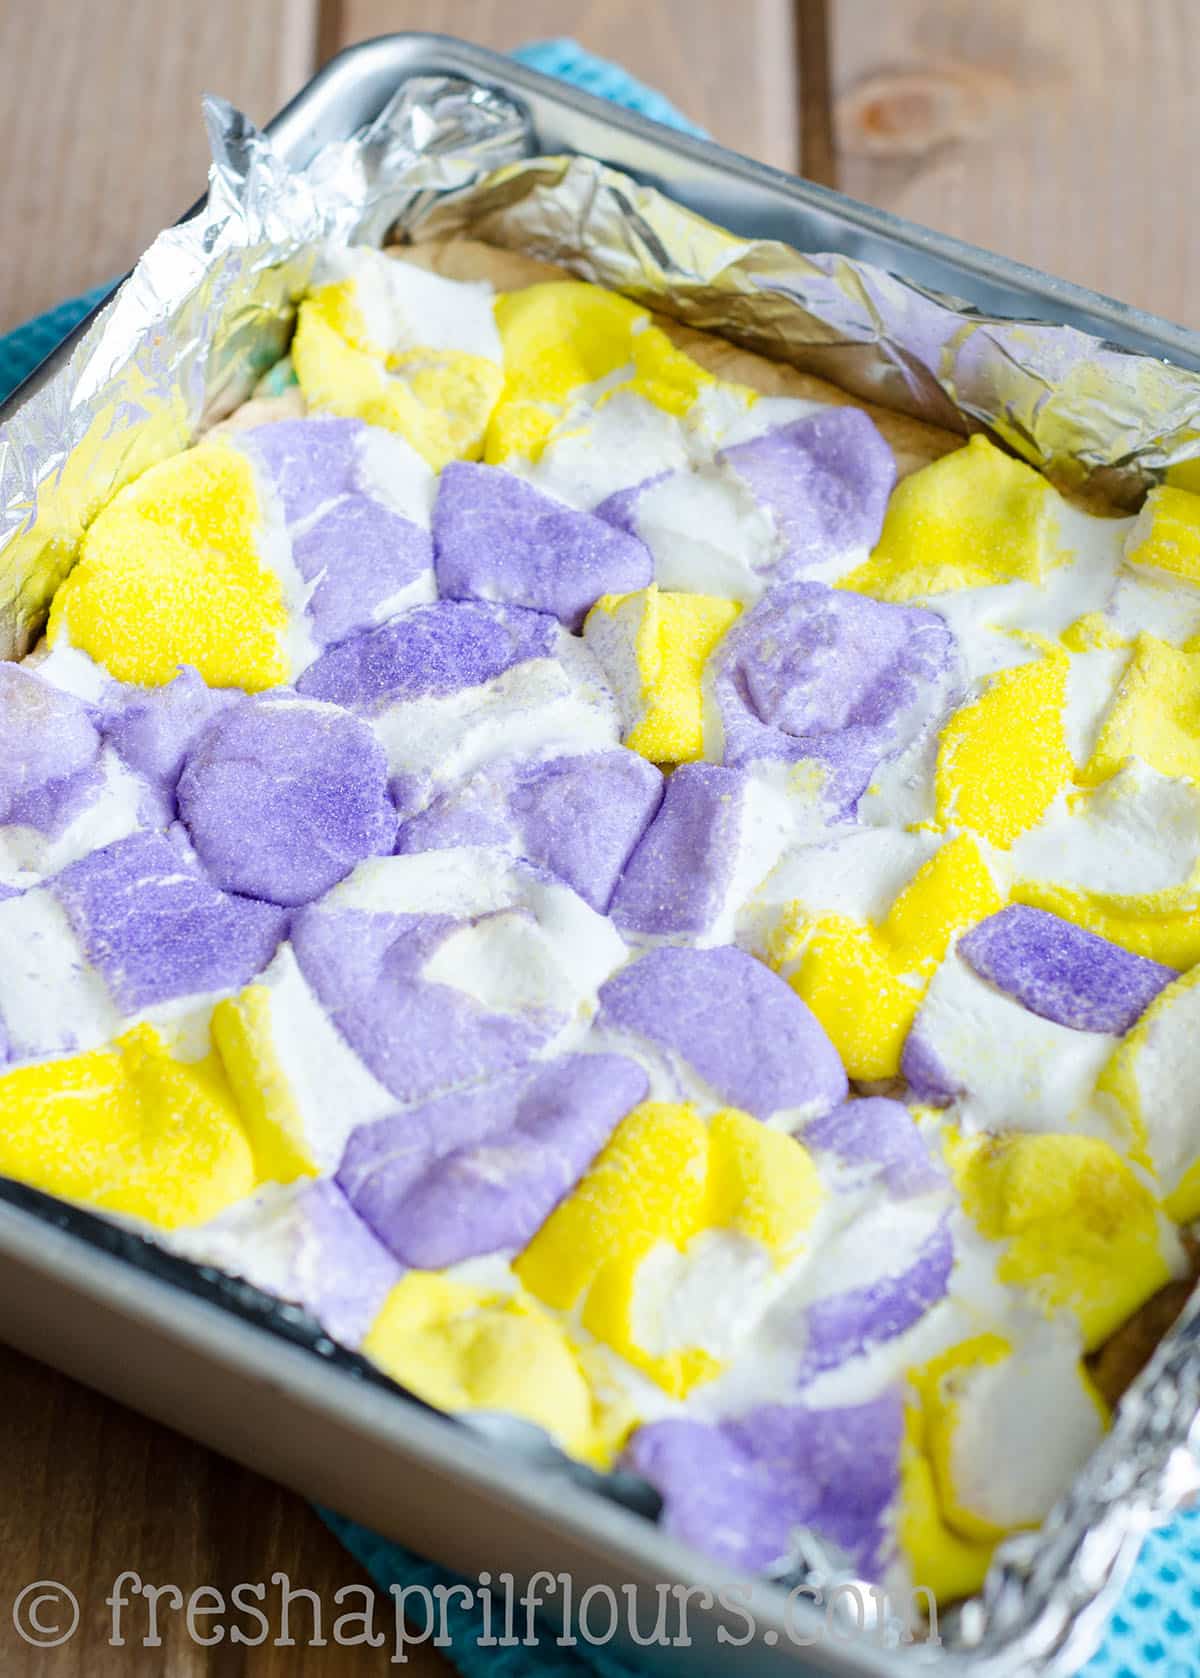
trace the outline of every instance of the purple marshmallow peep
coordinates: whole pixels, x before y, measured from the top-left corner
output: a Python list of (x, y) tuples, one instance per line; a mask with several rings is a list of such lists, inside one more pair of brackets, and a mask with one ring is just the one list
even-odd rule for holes
[(306, 1184), (298, 1196), (296, 1210), (299, 1233), (291, 1264), (293, 1298), (314, 1316), (334, 1339), (355, 1349), (369, 1330), (390, 1291), (402, 1274), (402, 1267), (353, 1210), (333, 1180), (325, 1179)]
[(572, 630), (579, 629), (588, 610), (602, 594), (629, 592), (647, 586), (654, 578), (650, 552), (637, 538), (599, 517), (569, 507), (501, 468), (459, 461), (450, 463), (442, 472), (432, 520), (437, 585), (441, 596), (498, 601), (551, 613)]
[(122, 1012), (130, 1013), (183, 996), (229, 990), (243, 986), (267, 965), (284, 933), (285, 917), (277, 907), (224, 893), (213, 886), (166, 834), (145, 832), (126, 837), (73, 863), (56, 877), (52, 885), (90, 962), (98, 969)]
[(631, 485), (611, 493), (594, 508), (594, 516), (638, 539), (637, 506), (639, 499), (646, 490), (662, 482), (672, 474), (663, 471)]
[(664, 936), (701, 935), (713, 922), (723, 907), (738, 859), (746, 777), (742, 771), (703, 763), (681, 765), (667, 780), (661, 808), (629, 860), (615, 892), (611, 910), (614, 922), (624, 932)]
[(756, 1572), (790, 1558), (797, 1529), (808, 1527), (846, 1552), (858, 1574), (873, 1581), (881, 1577), (895, 1548), (889, 1518), (897, 1496), (904, 1413), (904, 1395), (898, 1389), (866, 1403), (834, 1409), (811, 1409), (796, 1405), (770, 1405), (715, 1424), (681, 1417), (652, 1422), (635, 1432), (622, 1464), (648, 1481), (663, 1497), (662, 1527), (674, 1536), (723, 1561)]
[(783, 581), (834, 554), (876, 545), (896, 473), (893, 453), (867, 414), (853, 407), (835, 407), (801, 419), (724, 450), (720, 457), (747, 485), (759, 503), (770, 510), (782, 545), (777, 576)]
[(411, 609), (399, 618), (330, 649), (303, 674), (297, 685), (303, 695), (370, 712), (412, 700), (442, 697), (489, 682), (526, 660), (554, 656), (558, 627), (555, 619), (546, 614), (478, 601), (441, 601)]
[(626, 966), (601, 988), (599, 1024), (639, 1036), (687, 1062), (723, 1101), (765, 1120), (780, 1110), (801, 1109), (819, 1113), (844, 1101), (849, 1087), (834, 1047), (808, 1008), (784, 981), (752, 957), (729, 945), (703, 950), (664, 945)]
[[(374, 625), (380, 617), (402, 606), (405, 594), (428, 582), (422, 598), (432, 597), (432, 540), (427, 526), (433, 476), (401, 439), (356, 420), (317, 417), (279, 421), (238, 434), (234, 441), (255, 459), (273, 486), (291, 535), (293, 558), (302, 577), (314, 587), (305, 612), (317, 644), (328, 647)], [(390, 470), (407, 485), (421, 521), (401, 514), (372, 479)]]
[(813, 1301), (804, 1312), (805, 1346), (797, 1381), (801, 1385), (826, 1371), (833, 1369), (914, 1327), (932, 1307), (945, 1298), (956, 1256), (948, 1223), (943, 1218), (920, 1247), (911, 1264), (897, 1275), (885, 1275), (864, 1285)]
[(1130, 1030), (1157, 995), (1179, 975), (1176, 970), (1126, 950), (1104, 938), (1042, 909), (1018, 904), (1004, 908), (969, 931), (959, 942), (958, 952), (980, 976), (1041, 1017), (1075, 1030), (1122, 1035)]
[(528, 1063), (565, 1024), (565, 1016), (547, 1008), (529, 1008), (514, 1014), (494, 1012), (457, 987), (423, 978), (422, 970), (448, 936), (465, 924), (446, 915), (392, 914), (317, 905), (299, 911), (290, 936), (301, 971), (340, 1031), (378, 1080), (403, 1103), (418, 1102), (442, 1092), (477, 1083)]
[(345, 876), (365, 857), (390, 851), (395, 835), (395, 812), (389, 796), (386, 756), (366, 724), (335, 706), (270, 697), (246, 699), (211, 726), (188, 759), (178, 784), (178, 808), (196, 852), (215, 883), (223, 889), (293, 907), (317, 898)]
[(732, 628), (713, 657), (715, 693), (724, 734), (724, 763), (737, 767), (763, 758), (813, 762), (825, 772), (825, 797), (837, 815), (851, 813), (879, 763), (906, 745), (943, 712), (948, 699), (955, 651), (953, 635), (933, 611), (887, 603), (802, 580), (777, 586)]
[(903, 1199), (947, 1188), (948, 1176), (903, 1103), (879, 1096), (850, 1100), (806, 1126), (801, 1137), (806, 1147), (819, 1154), (831, 1156), (844, 1171), (847, 1186), (858, 1187), (879, 1177), (892, 1199)]
[(251, 455), (266, 472), (280, 500), (285, 520), (290, 525), (305, 519), (330, 502), (357, 489), (361, 441), (367, 427), (359, 420), (328, 417), (284, 419), (235, 434), (233, 441)]
[(103, 732), (125, 764), (143, 776), (162, 798), (170, 820), (175, 814), (174, 797), (179, 775), (189, 751), (217, 715), (243, 698), (239, 689), (209, 689), (196, 669), (183, 665), (172, 682), (157, 688), (121, 688), (119, 702), (111, 709)]
[(945, 1066), (932, 1043), (923, 1033), (921, 1016), (919, 1013), (908, 1035), (902, 1052), (900, 1066), (901, 1073), (918, 1100), (928, 1105), (940, 1108), (947, 1107), (965, 1093), (963, 1085)]
[(404, 591), (413, 589), (432, 568), (433, 550), (429, 532), (364, 494), (345, 495), (293, 541), (293, 557), (303, 579), (317, 584), (307, 607), (315, 639), (325, 647), (373, 626), (388, 610), (388, 602), (403, 603)]
[(593, 1161), (617, 1125), (648, 1093), (648, 1077), (634, 1062), (615, 1055), (573, 1055), (541, 1063), (477, 1087), (436, 1099), (354, 1131), (348, 1143), (337, 1178), (351, 1205), (403, 1265), (438, 1270), (476, 1256), (522, 1248)]
[(508, 762), (479, 773), (435, 800), (428, 808), (402, 824), (395, 850), (404, 854), (463, 845), (484, 845), (505, 849), (558, 876), (596, 910), (606, 913), (620, 874), (662, 799), (662, 772), (631, 751), (613, 750), (522, 762)]
[(57, 837), (89, 802), (102, 781), (98, 761), (102, 742), (85, 705), (74, 696), (61, 691), (14, 663), (0, 663), (0, 825), (14, 824), (33, 828), (47, 837)]

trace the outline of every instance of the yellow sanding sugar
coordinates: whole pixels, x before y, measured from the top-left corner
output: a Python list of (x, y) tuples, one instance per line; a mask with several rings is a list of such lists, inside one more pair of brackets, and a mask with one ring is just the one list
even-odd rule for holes
[(291, 352), (298, 382), (310, 409), (362, 420), (400, 434), (436, 471), (455, 458), (478, 459), (482, 453), (486, 426), (504, 382), (501, 368), (483, 356), (450, 348), (416, 348), (392, 355), (370, 342), (353, 294), (354, 280), (342, 280), (320, 287), (301, 303)]
[(906, 1407), (904, 1436), (900, 1458), (900, 1491), (896, 1533), (915, 1588), (929, 1591), (939, 1604), (971, 1596), (982, 1587), (996, 1543), (966, 1536), (951, 1525), (942, 1507), (934, 1464), (930, 1452), (927, 1424), (921, 1394), (925, 1383), (919, 1370), (910, 1376), (914, 1395)]
[(1054, 493), (1041, 474), (998, 449), (980, 434), (963, 448), (952, 452), (904, 479), (891, 495), (878, 545), (867, 562), (836, 585), (899, 603), (949, 591), (1015, 581), (1040, 581), (1053, 560), (1050, 519)]
[(663, 591), (653, 584), (632, 594), (601, 596), (591, 614), (632, 623), (635, 664), (641, 687), (641, 713), (622, 743), (655, 764), (696, 761), (704, 756), (703, 677), (708, 658), (741, 611), (740, 603), (720, 597)]
[(1141, 634), (1134, 644), (1134, 649), (1081, 780), (1095, 786), (1113, 775), (1133, 755), (1163, 774), (1200, 781), (1200, 651), (1181, 650), (1150, 634)]
[(582, 281), (558, 281), (536, 285), (497, 297), (494, 311), (504, 351), (504, 388), (488, 429), (485, 459), (496, 464), (515, 454), (536, 462), (552, 432), (568, 412), (575, 393), (626, 368), (629, 375), (608, 387), (603, 397), (622, 390), (637, 394), (673, 415), (682, 416), (692, 408), (704, 386), (714, 384), (713, 377), (672, 344), (664, 332), (652, 324), (647, 311), (619, 295)]
[(66, 638), (122, 681), (151, 686), (170, 683), (182, 663), (196, 667), (209, 686), (238, 686), (253, 692), (288, 681), (290, 675), (284, 641), (288, 615), (280, 581), (259, 556), (257, 540), (261, 517), (252, 466), (244, 455), (221, 442), (200, 445), (152, 467), (108, 504), (85, 533), (78, 562), (55, 595), (47, 628), (51, 646)]
[(568, 1453), (602, 1468), (608, 1467), (636, 1418), (627, 1410), (612, 1412), (592, 1392), (582, 1360), (564, 1325), (532, 1300), (461, 1282), (432, 1272), (409, 1271), (390, 1292), (362, 1347), (391, 1376), (428, 1402), (453, 1413), (481, 1409), (508, 1412), (544, 1427)]
[(300, 1176), (317, 1175), (319, 1168), (307, 1145), (302, 1119), (286, 1075), (275, 1051), (271, 1011), (271, 993), (265, 985), (250, 985), (237, 996), (224, 999), (214, 1007), (211, 1022), (212, 1037), (235, 1095), (254, 1151), (259, 1173), (264, 1179), (286, 1183)]
[(0, 1077), (0, 1171), (42, 1190), (107, 1211), (130, 1215), (167, 1230), (200, 1223), (253, 1192), (259, 1181), (250, 1144), (219, 1060), (213, 1054), (193, 1063), (173, 1059), (156, 1029), (140, 1024), (108, 1047), (73, 1056), (19, 1066)]
[(591, 1333), (636, 1364), (675, 1397), (719, 1373), (720, 1363), (699, 1346), (655, 1354), (638, 1343), (633, 1318), (639, 1268), (661, 1242), (681, 1251), (707, 1230), (733, 1230), (762, 1245), (780, 1267), (798, 1254), (825, 1195), (809, 1153), (794, 1138), (732, 1108), (716, 1113), (707, 1124), (689, 1104), (648, 1102), (628, 1114), (583, 1179), (535, 1235), (513, 1266), (524, 1285), (548, 1304), (566, 1311), (582, 1304), (581, 1321)]
[(1075, 768), (1067, 742), (1064, 719), (1069, 662), (1066, 653), (1057, 652), (1001, 672), (988, 683), (980, 697), (956, 712), (942, 731), (937, 760), (935, 787), (937, 821), (944, 827), (964, 828), (1004, 850), (1042, 819), (1061, 790), (1071, 783)]
[(1136, 525), (1126, 556), (1130, 563), (1165, 571), (1194, 583), (1200, 581), (1200, 495), (1188, 488), (1167, 484), (1150, 491)]
[(1048, 1312), (1066, 1311), (1077, 1320), (1087, 1350), (1094, 1350), (1171, 1277), (1163, 1226), (1151, 1191), (1108, 1142), (1081, 1135), (1015, 1133), (1001, 1136), (947, 1137), (947, 1157), (966, 1211), (985, 1237), (1005, 1243), (996, 1271), (1001, 1280), (1026, 1288)]
[(879, 925), (836, 914), (816, 915), (804, 927), (794, 915), (801, 946), (800, 962), (788, 980), (829, 1034), (850, 1077), (869, 1080), (897, 1077), (904, 1043), (932, 975), (945, 956), (953, 939), (1004, 905), (977, 843), (962, 835), (941, 847), (906, 884)]

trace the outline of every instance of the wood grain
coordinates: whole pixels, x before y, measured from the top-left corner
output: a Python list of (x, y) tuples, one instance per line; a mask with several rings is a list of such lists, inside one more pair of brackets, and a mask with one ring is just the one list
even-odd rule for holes
[(133, 0), (5, 0), (0, 6), (0, 211), (0, 332), (80, 291), (125, 272), (157, 232), (180, 215), (203, 190), (209, 157), (198, 103), (203, 92), (222, 93), (258, 120), (266, 120), (311, 74), (315, 36), (315, 0)]
[(838, 185), (845, 192), (1192, 326), (1200, 326), (1200, 226), (1186, 199), (1195, 131), (1194, 91), (1200, 71), (1200, 34), (1194, 0), (1090, 0), (1086, 6), (1031, 0), (888, 0), (831, 0)]
[(586, 48), (620, 64), (667, 95), (687, 115), (724, 144), (790, 170), (798, 164), (792, 0), (600, 0), (427, 0), (336, 0), (342, 44), (397, 30), (432, 30), (504, 50), (537, 38), (570, 36)]
[[(12, 1351), (0, 1349), (0, 1388), (5, 1420), (0, 1465), (0, 1671), (8, 1678), (369, 1678), (398, 1670), (390, 1664), (390, 1647), (347, 1647), (330, 1638), (337, 1615), (363, 1608), (359, 1592), (336, 1604), (333, 1593), (343, 1586), (368, 1584), (367, 1577), (306, 1505), (289, 1492)], [(133, 1596), (123, 1622), (124, 1648), (111, 1646), (112, 1614), (105, 1600), (118, 1576), (128, 1568), (151, 1585), (177, 1584), (185, 1599), (202, 1585), (216, 1588), (228, 1600), (235, 1584), (264, 1582), (269, 1641), (256, 1648), (225, 1642), (204, 1648), (189, 1638), (185, 1618), (162, 1601), (159, 1648), (143, 1647), (150, 1625), (146, 1603)], [(55, 1579), (72, 1589), (80, 1602), (80, 1629), (58, 1649), (33, 1649), (12, 1629), (11, 1604), (27, 1583)], [(289, 1628), (297, 1647), (275, 1647), (274, 1640), (283, 1634), (273, 1573), (285, 1572), (294, 1588), (314, 1589), (321, 1602), (325, 1647), (305, 1646), (313, 1632), (309, 1605), (298, 1598)], [(406, 1670), (416, 1678), (443, 1678), (450, 1670), (436, 1653), (414, 1646)], [(233, 1612), (198, 1625), (204, 1635), (238, 1624), (251, 1639), (263, 1633), (257, 1622)], [(376, 1623), (390, 1635), (389, 1602), (383, 1598)]]

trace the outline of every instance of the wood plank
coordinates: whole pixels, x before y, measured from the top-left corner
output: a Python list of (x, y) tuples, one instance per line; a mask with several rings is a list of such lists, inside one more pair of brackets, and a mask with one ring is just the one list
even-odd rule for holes
[[(0, 1462), (0, 1669), (7, 1678), (378, 1678), (397, 1669), (391, 1663), (390, 1602), (380, 1599), (377, 1623), (388, 1635), (388, 1647), (353, 1647), (332, 1641), (336, 1617), (364, 1606), (358, 1592), (336, 1605), (333, 1592), (343, 1586), (368, 1584), (366, 1576), (307, 1506), (293, 1494), (12, 1351), (0, 1349), (0, 1388), (6, 1418)], [(159, 1648), (143, 1646), (151, 1630), (146, 1603), (133, 1594), (124, 1621), (125, 1647), (111, 1646), (112, 1615), (105, 1599), (123, 1570), (136, 1571), (147, 1583), (178, 1586), (185, 1599), (200, 1586), (213, 1586), (229, 1600), (234, 1584), (264, 1582), (269, 1641), (257, 1647), (221, 1643), (204, 1648), (189, 1637), (185, 1617), (162, 1602)], [(27, 1583), (55, 1579), (73, 1590), (80, 1604), (80, 1629), (57, 1649), (34, 1649), (17, 1637), (11, 1622), (11, 1604)], [(278, 1588), (269, 1584), (275, 1572), (286, 1573), (294, 1589), (312, 1588), (321, 1600), (325, 1647), (305, 1646), (313, 1634), (310, 1608), (299, 1598), (289, 1620), (296, 1647), (275, 1646), (283, 1633)], [(406, 1671), (416, 1678), (446, 1678), (449, 1669), (437, 1653), (413, 1646)], [(248, 1637), (262, 1635), (259, 1623), (233, 1612), (197, 1624), (203, 1635), (239, 1624)]]
[(119, 6), (64, 0), (12, 0), (0, 7), (0, 228), (0, 332), (80, 291), (125, 272), (156, 232), (179, 216), (202, 191), (209, 157), (198, 103), (203, 92), (223, 93), (256, 120), (266, 120), (309, 76), (315, 52), (316, 0), (203, 0), (122, 0)]
[(1195, 136), (1194, 90), (1200, 75), (1200, 39), (1193, 0), (1089, 0), (1088, 6), (1044, 4), (1044, 0), (996, 0), (985, 6), (961, 0), (831, 0), (838, 185), (850, 194), (1188, 324), (1200, 327), (1200, 227), (1185, 201)]
[(487, 0), (337, 0), (334, 8), (341, 45), (395, 30), (432, 30), (503, 50), (533, 39), (570, 36), (589, 50), (618, 63), (649, 84), (663, 91), (684, 113), (730, 147), (790, 170), (797, 166), (797, 121), (791, 0), (643, 0)]

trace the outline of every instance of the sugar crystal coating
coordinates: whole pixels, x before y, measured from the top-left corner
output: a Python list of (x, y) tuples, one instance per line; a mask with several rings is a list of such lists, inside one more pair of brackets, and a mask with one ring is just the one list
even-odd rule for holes
[(846, 1078), (834, 1050), (807, 1008), (785, 983), (740, 950), (727, 946), (704, 950), (667, 947), (651, 951), (618, 973), (601, 989), (601, 1022), (643, 1037), (677, 1055), (694, 1067), (722, 1100), (765, 1119), (784, 1109), (824, 1110), (846, 1097)]
[(122, 1009), (131, 1012), (178, 997), (238, 987), (267, 965), (284, 931), (284, 914), (277, 907), (217, 890), (165, 835), (146, 832), (125, 838), (69, 866), (55, 881), (53, 890), (64, 906), (90, 962), (98, 969)]
[(0, 825), (28, 825), (49, 836), (61, 831), (87, 800), (98, 782), (97, 765), (101, 745), (99, 733), (84, 704), (13, 664), (0, 664)]
[(1037, 1014), (1074, 1029), (1120, 1035), (1129, 1030), (1158, 994), (1178, 976), (1174, 969), (1149, 961), (1045, 911), (1016, 903), (980, 923), (959, 942), (961, 953), (974, 970)]
[(714, 658), (716, 700), (724, 736), (724, 763), (736, 767), (762, 758), (812, 762), (823, 775), (830, 804), (837, 810), (853, 809), (878, 763), (939, 717), (949, 698), (955, 640), (943, 620), (930, 611), (878, 602), (835, 591), (820, 583), (800, 581), (779, 586), (732, 627)]
[(771, 510), (782, 545), (779, 575), (783, 580), (836, 552), (875, 545), (895, 478), (895, 459), (876, 426), (862, 410), (846, 407), (828, 409), (724, 450), (721, 458), (747, 483), (757, 499)]
[(575, 630), (599, 596), (641, 588), (652, 580), (652, 562), (641, 542), (591, 514), (569, 509), (509, 473), (487, 465), (452, 463), (441, 474), (433, 521), (438, 586), (444, 597), (495, 600), (550, 613)]
[(353, 1133), (337, 1176), (352, 1205), (402, 1263), (417, 1268), (439, 1269), (479, 1255), (523, 1246), (583, 1172), (621, 1118), (646, 1095), (647, 1077), (634, 1063), (613, 1055), (566, 1056), (424, 1104)]
[(225, 890), (291, 907), (315, 899), (348, 874), (365, 856), (390, 851), (395, 831), (395, 813), (389, 797), (386, 756), (366, 725), (337, 707), (272, 698), (247, 701), (222, 715), (187, 759), (178, 784), (179, 811), (197, 853), (214, 882)]

